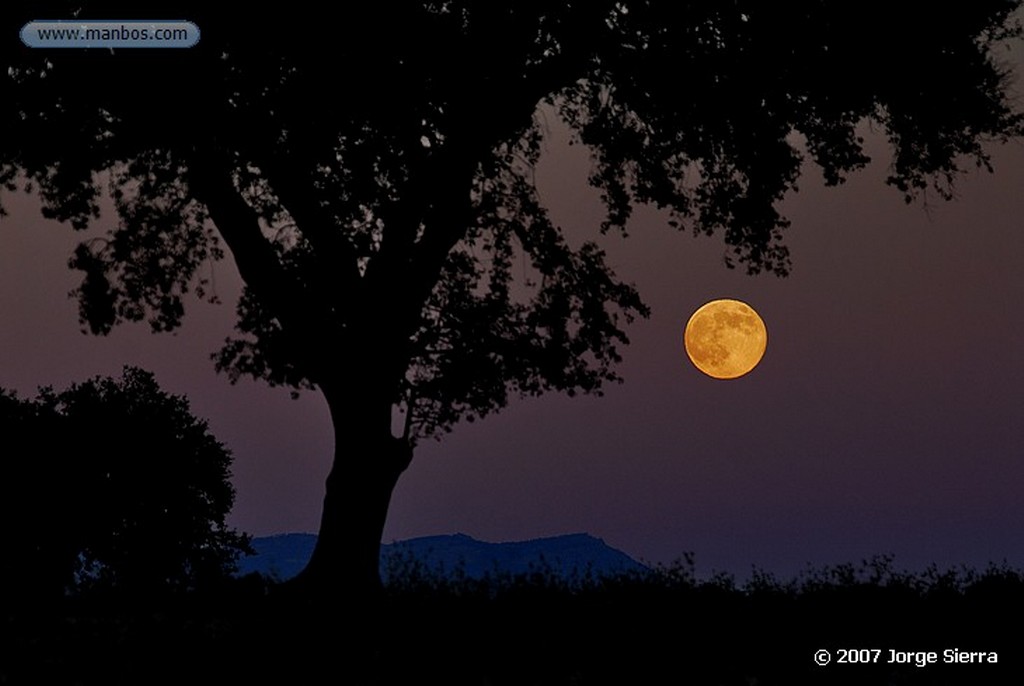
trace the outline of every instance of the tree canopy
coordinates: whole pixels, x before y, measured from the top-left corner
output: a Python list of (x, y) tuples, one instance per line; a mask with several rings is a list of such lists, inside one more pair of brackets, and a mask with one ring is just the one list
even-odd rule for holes
[[(877, 21), (869, 7), (827, 3), (493, 3), (429, 2), (358, 10), (326, 27), (292, 16), (232, 27), (231, 18), (190, 6), (204, 33), (198, 49), (181, 51), (24, 51), (10, 67), (3, 85), (5, 130), (13, 133), (0, 149), (0, 175), (9, 187), (37, 187), (48, 214), (82, 229), (97, 218), (104, 183), (118, 209), (107, 237), (80, 245), (71, 263), (85, 275), (79, 294), (83, 324), (101, 334), (120, 321), (147, 320), (156, 331), (176, 328), (189, 290), (210, 297), (201, 266), (231, 250), (248, 287), (239, 308), (239, 337), (226, 344), (216, 362), (234, 378), (249, 375), (296, 387), (313, 386), (344, 350), (356, 354), (350, 333), (369, 317), (381, 319), (374, 343), (395, 351), (393, 399), (411, 408), (411, 427), (426, 435), (502, 406), (508, 392), (593, 391), (613, 376), (626, 321), (647, 312), (633, 289), (615, 279), (593, 242), (571, 249), (549, 218), (531, 181), (544, 129), (534, 110), (544, 101), (573, 127), (575, 140), (594, 151), (593, 182), (609, 206), (603, 230), (624, 230), (636, 202), (666, 207), (677, 226), (725, 237), (729, 263), (784, 275), (791, 268), (775, 203), (795, 187), (802, 160), (809, 155), (831, 184), (868, 162), (856, 126), (869, 119), (888, 133), (895, 157), (889, 182), (909, 197), (930, 187), (945, 196), (963, 164), (988, 164), (983, 142), (1017, 134), (1021, 120), (1004, 98), (1005, 72), (990, 49), (1014, 30), (1007, 19), (1014, 3), (988, 1), (952, 13), (929, 12)], [(516, 289), (511, 264), (518, 253), (530, 261), (535, 279)], [(806, 139), (806, 155), (793, 140), (794, 132)]]

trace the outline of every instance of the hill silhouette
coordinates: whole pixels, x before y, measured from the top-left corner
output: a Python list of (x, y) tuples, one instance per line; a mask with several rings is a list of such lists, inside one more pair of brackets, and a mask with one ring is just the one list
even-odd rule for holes
[[(540, 569), (564, 578), (588, 573), (599, 576), (646, 570), (645, 566), (599, 539), (584, 532), (515, 542), (496, 543), (480, 541), (462, 533), (421, 537), (382, 545), (380, 569), (385, 583), (393, 569), (414, 564), (426, 571), (444, 576), (455, 573), (477, 580), (489, 574), (523, 575)], [(242, 559), (239, 564), (239, 574), (258, 572), (280, 581), (295, 577), (306, 564), (316, 544), (316, 534), (290, 533), (252, 539), (255, 554)]]

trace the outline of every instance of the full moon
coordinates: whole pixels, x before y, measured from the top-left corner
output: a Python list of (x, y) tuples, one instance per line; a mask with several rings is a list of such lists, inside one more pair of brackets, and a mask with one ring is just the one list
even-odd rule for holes
[(689, 359), (700, 371), (716, 379), (734, 379), (747, 374), (759, 363), (765, 352), (767, 343), (767, 332), (763, 320), (753, 308), (741, 301), (729, 299), (719, 299), (707, 303), (696, 310), (687, 323), (684, 335), (684, 344)]

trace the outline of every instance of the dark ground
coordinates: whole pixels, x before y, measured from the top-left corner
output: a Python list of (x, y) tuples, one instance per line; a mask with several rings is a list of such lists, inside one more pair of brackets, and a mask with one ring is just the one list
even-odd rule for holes
[[(278, 683), (501, 685), (682, 684), (753, 686), (807, 684), (984, 685), (1024, 683), (1023, 573), (1007, 568), (902, 574), (882, 559), (861, 566), (830, 568), (785, 583), (763, 576), (741, 586), (726, 577), (698, 583), (685, 564), (647, 575), (565, 580), (540, 570), (531, 577), (452, 581), (425, 576), (413, 567), (374, 601), (338, 601), (331, 605), (286, 593), (251, 576), (213, 591), (159, 599), (120, 598), (111, 595), (73, 598), (35, 609), (18, 602), (4, 614), (0, 684), (217, 684)], [(945, 650), (998, 652), (998, 664), (942, 664)], [(887, 664), (891, 649), (937, 652), (938, 664), (924, 666)], [(835, 664), (843, 649), (878, 649), (877, 664)], [(817, 650), (829, 649), (833, 662), (821, 668), (812, 659)]]

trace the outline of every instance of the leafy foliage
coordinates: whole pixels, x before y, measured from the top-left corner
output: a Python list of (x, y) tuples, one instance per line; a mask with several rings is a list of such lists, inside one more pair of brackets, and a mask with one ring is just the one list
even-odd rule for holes
[[(727, 264), (783, 275), (791, 269), (777, 202), (795, 188), (805, 157), (820, 166), (828, 183), (837, 183), (869, 161), (857, 129), (866, 121), (886, 132), (895, 154), (889, 182), (910, 199), (931, 188), (945, 198), (962, 167), (989, 164), (984, 143), (1020, 134), (1021, 118), (1006, 102), (1006, 73), (993, 52), (999, 41), (1020, 33), (1010, 18), (1016, 3), (984, 0), (937, 12), (891, 14), (885, 6), (801, 0), (787, 3), (610, 1), (557, 3), (509, 2), (374, 3), (338, 21), (317, 22), (311, 15), (256, 17), (240, 32), (233, 16), (200, 2), (174, 7), (202, 27), (203, 41), (189, 51), (7, 51), (0, 93), (5, 140), (0, 146), (0, 183), (38, 189), (46, 214), (83, 228), (96, 220), (104, 182), (118, 212), (106, 238), (81, 244), (70, 263), (85, 274), (78, 292), (83, 324), (100, 334), (122, 321), (148, 320), (156, 331), (179, 325), (189, 291), (212, 297), (199, 268), (230, 251), (246, 283), (235, 336), (215, 358), (232, 380), (248, 375), (296, 389), (345, 385), (370, 389), (406, 412), (405, 439), (437, 435), (453, 425), (501, 409), (511, 395), (559, 391), (594, 393), (611, 380), (629, 321), (648, 312), (634, 289), (616, 278), (593, 242), (571, 246), (552, 222), (531, 180), (542, 146), (541, 103), (557, 111), (595, 158), (590, 180), (608, 205), (603, 230), (626, 230), (633, 206), (646, 202), (668, 209), (673, 226), (724, 237)], [(49, 14), (89, 15), (91, 3), (57, 3)]]
[(768, 5), (753, 2), (619, 3), (607, 22), (618, 40), (594, 59), (587, 74), (553, 100), (578, 132), (578, 140), (597, 152), (591, 183), (602, 189), (610, 212), (603, 228), (624, 230), (634, 203), (643, 202), (669, 208), (674, 226), (691, 225), (695, 233), (722, 233), (729, 250), (727, 265), (744, 264), (749, 272), (788, 273), (789, 255), (781, 239), (788, 222), (774, 207), (796, 184), (805, 156), (793, 136), (798, 133), (829, 184), (836, 184), (869, 161), (857, 128), (867, 120), (887, 132), (895, 159), (888, 181), (910, 200), (930, 187), (948, 200), (954, 179), (965, 165), (989, 166), (983, 143), (1020, 135), (1022, 119), (1004, 100), (1009, 68), (996, 62), (995, 42), (1019, 34), (1020, 27), (1008, 18), (1016, 3), (988, 2), (954, 18), (931, 12), (908, 13), (879, 22), (885, 7), (877, 3), (852, 5), (809, 0)]
[(226, 527), (225, 520), (235, 495), (229, 480), (230, 452), (210, 434), (205, 423), (191, 415), (186, 399), (164, 393), (149, 372), (128, 367), (121, 379), (95, 378), (58, 393), (44, 388), (37, 400), (23, 400), (6, 391), (0, 394), (0, 424), (9, 447), (0, 466), (5, 539), (16, 542), (5, 556), (0, 576), (17, 591), (28, 585), (45, 594), (96, 589), (157, 593), (190, 589), (219, 580), (232, 571), (237, 557), (248, 550), (248, 538)]

